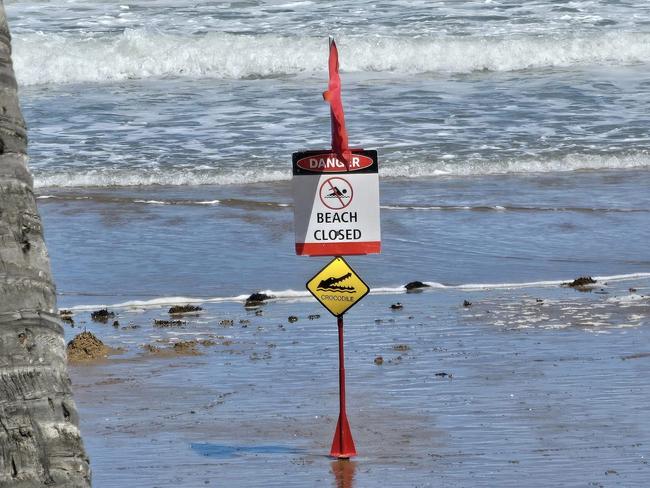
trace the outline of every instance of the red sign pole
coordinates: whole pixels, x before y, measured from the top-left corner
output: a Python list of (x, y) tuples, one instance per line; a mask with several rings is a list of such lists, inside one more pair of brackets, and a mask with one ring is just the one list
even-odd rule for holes
[(340, 411), (331, 449), (330, 456), (340, 458), (349, 458), (357, 455), (346, 413), (345, 386), (344, 350), (343, 327), (343, 315), (337, 317), (338, 329), (339, 351), (339, 382), (340, 404)]

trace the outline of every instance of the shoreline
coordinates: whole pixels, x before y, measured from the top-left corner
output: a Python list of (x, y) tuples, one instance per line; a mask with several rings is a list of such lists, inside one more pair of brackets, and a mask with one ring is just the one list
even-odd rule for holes
[[(468, 292), (504, 290), (513, 291), (534, 288), (548, 288), (567, 287), (573, 279), (553, 280), (516, 283), (492, 283), (446, 284), (428, 281), (420, 282), (423, 286), (413, 289), (408, 288), (408, 283), (400, 286), (371, 288), (369, 295), (393, 295), (397, 296), (410, 293), (432, 293), (444, 291), (464, 291)], [(224, 297), (188, 297), (184, 296), (158, 297), (147, 300), (134, 300), (110, 304), (106, 303), (74, 305), (67, 307), (60, 307), (75, 312), (91, 311), (104, 308), (121, 309), (156, 309), (174, 305), (195, 304), (215, 304), (228, 302), (245, 303), (249, 297), (250, 293)], [(275, 291), (276, 290), (257, 290), (251, 293), (260, 293), (268, 296), (265, 303), (272, 303), (280, 301), (299, 302), (310, 302), (313, 297), (308, 291), (290, 290)], [(594, 276), (595, 284), (588, 291), (593, 291), (598, 288), (609, 287), (609, 283), (637, 282), (650, 279), (650, 272), (633, 273), (607, 276)], [(63, 296), (89, 296), (83, 294), (65, 293), (59, 293), (59, 302)]]

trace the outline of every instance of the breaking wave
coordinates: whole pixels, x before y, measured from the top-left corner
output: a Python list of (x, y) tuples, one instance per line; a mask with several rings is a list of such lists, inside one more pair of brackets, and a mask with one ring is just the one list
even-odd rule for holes
[(451, 162), (443, 159), (429, 164), (409, 163), (394, 165), (380, 169), (382, 175), (394, 177), (448, 176), (463, 176), (506, 174), (551, 173), (590, 170), (627, 169), (646, 168), (650, 167), (650, 155), (644, 152), (632, 153), (634, 154), (604, 155), (570, 154), (560, 158), (540, 158), (500, 160), (495, 161), (487, 160), (473, 160), (458, 162)]
[[(144, 28), (125, 30), (116, 34), (84, 34), (25, 33), (16, 35), (14, 41), (14, 63), (19, 82), (23, 85), (98, 82), (156, 77), (199, 77), (234, 79), (269, 77), (324, 71), (327, 53), (321, 37), (262, 35), (241, 35), (225, 33), (212, 33), (194, 36), (165, 33)], [(393, 72), (410, 74), (431, 72), (464, 73), (479, 71), (509, 71), (590, 65), (623, 65), (650, 62), (650, 33), (612, 32), (603, 34), (563, 36), (523, 36), (516, 38), (482, 37), (387, 37), (341, 38), (339, 43), (342, 49), (341, 68), (349, 72)]]
[[(83, 188), (121, 186), (129, 187), (158, 185), (171, 186), (202, 185), (229, 185), (287, 181), (291, 179), (290, 166), (287, 162), (285, 171), (263, 167), (244, 171), (237, 169), (192, 170), (185, 168), (173, 168), (150, 171), (141, 168), (119, 169), (112, 168), (85, 170), (60, 170), (45, 172), (39, 168), (34, 169), (34, 188)], [(620, 170), (646, 168), (650, 168), (650, 155), (641, 152), (636, 154), (614, 155), (585, 155), (573, 154), (557, 159), (539, 159), (527, 160), (517, 159), (501, 161), (458, 161), (452, 162), (445, 160), (418, 162), (416, 158), (392, 158), (389, 154), (380, 167), (380, 175), (385, 178), (408, 178), (446, 176), (474, 176), (506, 174), (552, 173), (589, 170)]]
[(227, 174), (222, 171), (175, 169), (147, 172), (137, 168), (121, 170), (109, 169), (98, 170), (60, 171), (50, 174), (44, 174), (35, 169), (34, 188), (72, 188), (95, 187), (127, 186), (131, 187), (159, 185), (166, 186), (209, 185), (229, 185), (258, 183), (289, 180), (291, 176), (290, 168), (285, 171), (269, 170), (262, 168), (256, 171), (251, 170), (245, 171), (237, 170)]

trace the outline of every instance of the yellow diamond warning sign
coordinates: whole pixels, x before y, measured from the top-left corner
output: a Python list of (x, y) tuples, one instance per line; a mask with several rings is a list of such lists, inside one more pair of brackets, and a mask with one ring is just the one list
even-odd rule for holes
[(336, 257), (310, 280), (307, 284), (307, 288), (321, 304), (335, 316), (340, 316), (369, 293), (369, 288), (342, 257)]

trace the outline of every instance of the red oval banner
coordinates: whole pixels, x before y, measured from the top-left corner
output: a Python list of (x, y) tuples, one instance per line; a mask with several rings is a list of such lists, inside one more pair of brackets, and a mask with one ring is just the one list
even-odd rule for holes
[(357, 171), (368, 167), (373, 164), (373, 160), (369, 157), (353, 153), (348, 168), (344, 162), (339, 160), (334, 153), (324, 153), (303, 158), (297, 161), (297, 166), (302, 169), (312, 172), (330, 172), (353, 171)]

